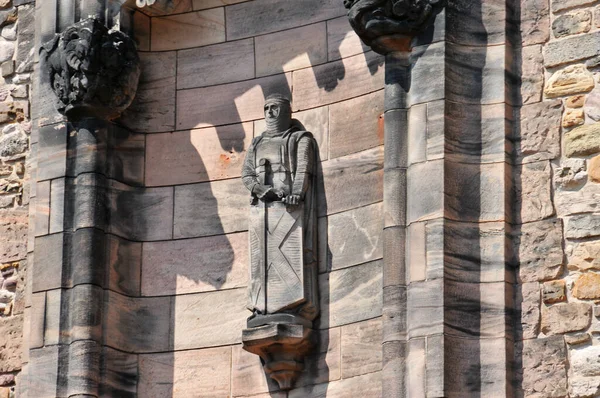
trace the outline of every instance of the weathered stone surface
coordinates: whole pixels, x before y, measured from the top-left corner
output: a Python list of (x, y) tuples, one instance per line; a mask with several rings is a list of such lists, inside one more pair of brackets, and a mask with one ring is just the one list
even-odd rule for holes
[(327, 21), (328, 47), (328, 60), (331, 61), (359, 54), (370, 49), (364, 44), (363, 44), (350, 25), (347, 16), (341, 17)]
[(172, 185), (226, 179), (240, 176), (245, 153), (251, 142), (253, 135), (253, 126), (251, 122), (240, 124), (195, 130), (161, 134), (152, 134), (147, 137), (146, 162), (146, 186)]
[(590, 183), (577, 190), (557, 190), (555, 193), (555, 201), (557, 208), (557, 215), (562, 216), (581, 213), (593, 212), (598, 209), (598, 200), (600, 200), (600, 185), (591, 183)]
[(594, 79), (592, 75), (583, 64), (578, 64), (576, 65), (571, 65), (554, 73), (547, 82), (544, 91), (545, 95), (549, 98), (577, 94), (591, 91), (594, 87)]
[(552, 11), (555, 12), (561, 11), (567, 9), (586, 5), (590, 4), (594, 2), (594, 0), (556, 0), (552, 1)]
[(564, 280), (557, 280), (543, 283), (543, 300), (545, 304), (550, 304), (558, 302), (566, 301), (566, 286)]
[(583, 107), (585, 99), (586, 99), (586, 95), (582, 94), (578, 94), (570, 97), (565, 100), (565, 106), (569, 108), (579, 108)]
[(600, 90), (593, 90), (587, 97), (585, 100), (585, 112), (588, 117), (597, 122), (600, 122)]
[[(377, 92), (334, 104), (329, 107), (330, 113), (330, 157), (333, 158), (357, 152), (375, 147), (383, 144), (383, 91), (377, 91)], [(355, 112), (354, 109), (360, 109), (362, 112)]]
[(331, 328), (333, 329), (320, 330), (318, 337), (318, 344), (308, 356), (305, 361), (305, 367), (306, 371), (301, 374), (295, 384), (296, 387), (318, 384), (340, 379), (341, 375), (342, 362), (341, 351), (341, 328)]
[(406, 322), (409, 328), (408, 332), (411, 339), (415, 337), (422, 337), (443, 332), (444, 328), (444, 321), (443, 294), (445, 288), (441, 279), (435, 279), (421, 282), (411, 283), (408, 289), (407, 296), (407, 318)]
[(106, 345), (122, 351), (137, 353), (166, 351), (172, 348), (168, 330), (173, 327), (173, 319), (171, 297), (141, 298), (129, 297), (113, 292), (109, 292), (106, 306), (105, 329), (112, 332), (105, 335)]
[(565, 338), (565, 342), (570, 345), (577, 345), (586, 343), (590, 341), (591, 337), (588, 333), (575, 333), (573, 334), (568, 334), (564, 336)]
[(543, 51), (544, 55), (544, 63), (546, 67), (551, 67), (592, 57), (597, 55), (597, 44), (600, 39), (600, 31), (596, 31), (585, 35), (579, 35), (570, 37), (560, 40), (550, 42), (545, 46)]
[(540, 101), (544, 84), (542, 46), (540, 45), (529, 46), (523, 47), (520, 54), (521, 56), (521, 96), (523, 104), (534, 103)]
[(249, 201), (249, 196), (240, 179), (232, 179), (209, 183), (204, 183), (179, 186), (175, 187), (174, 238), (182, 238), (206, 236), (247, 230), (247, 208)]
[(577, 127), (566, 133), (564, 137), (565, 143), (565, 155), (569, 157), (582, 156), (587, 156), (595, 153), (600, 152), (600, 123), (595, 123), (593, 124), (589, 124)]
[(523, 345), (523, 388), (526, 396), (533, 396), (558, 398), (566, 396), (567, 392), (567, 374), (566, 370), (567, 354), (562, 336), (554, 336), (542, 339), (524, 340)]
[(12, 372), (20, 369), (22, 364), (21, 359), (23, 327), (23, 315), (17, 315), (13, 316), (0, 318), (0, 333), (3, 343), (0, 347), (0, 372)]
[(585, 300), (600, 299), (600, 274), (590, 272), (582, 275), (575, 281), (573, 290), (573, 294), (576, 298)]
[(520, 130), (520, 142), (515, 145), (516, 156), (524, 163), (557, 158), (560, 153), (560, 122), (562, 106), (560, 100), (555, 100), (551, 101), (546, 101), (521, 107)]
[(339, 213), (329, 216), (327, 221), (328, 229), (327, 235), (328, 241), (328, 257), (321, 261), (321, 271), (344, 268), (362, 263), (379, 259), (383, 256), (382, 233), (383, 229), (382, 222), (383, 207), (382, 203), (375, 204), (344, 212)]
[(186, 50), (178, 51), (177, 58), (177, 89), (184, 89), (221, 84), (255, 78), (254, 51), (253, 39), (247, 39)]
[[(427, 261), (426, 257), (428, 248), (427, 244), (426, 223), (423, 222), (419, 223), (412, 223), (408, 228), (405, 246), (409, 248), (406, 255), (406, 260), (408, 272), (408, 278), (410, 282), (417, 281), (422, 281), (427, 279)], [(432, 251), (436, 249), (431, 246)]]
[(289, 93), (291, 85), (291, 73), (287, 73), (234, 83), (186, 90), (177, 91), (177, 130), (193, 128), (210, 127), (264, 118), (264, 111), (262, 105), (266, 97), (275, 93)]
[(580, 33), (587, 32), (591, 29), (591, 24), (592, 16), (590, 11), (585, 10), (581, 10), (571, 13), (560, 15), (553, 20), (552, 27), (554, 37), (557, 38)]
[(538, 44), (546, 42), (549, 37), (550, 28), (549, 7), (548, 2), (541, 0), (526, 0), (521, 2), (521, 23), (520, 27), (521, 31), (521, 39), (524, 46), (532, 44)]
[[(260, 357), (254, 354), (248, 352), (242, 349), (241, 345), (232, 346), (232, 368), (231, 373), (232, 383), (231, 387), (233, 396), (248, 396), (263, 393), (270, 391), (273, 397), (279, 397), (277, 392), (279, 389), (277, 382), (266, 375)], [(332, 329), (337, 331), (338, 347), (339, 345), (339, 329)]]
[(563, 257), (562, 240), (562, 225), (561, 221), (556, 219), (524, 224), (521, 227), (520, 232), (514, 241), (517, 258), (512, 261), (520, 263), (519, 272), (519, 279), (524, 282), (532, 282), (552, 279), (558, 276), (562, 270)]
[(28, 218), (27, 210), (10, 210), (0, 210), (0, 236), (3, 236), (0, 240), (0, 263), (6, 263), (26, 258), (27, 248), (27, 240)]
[(587, 180), (588, 175), (586, 171), (586, 162), (582, 159), (563, 159), (561, 165), (556, 168), (554, 172), (554, 181), (558, 190), (567, 190), (580, 188)]
[(575, 215), (567, 218), (566, 223), (565, 234), (566, 238), (578, 239), (597, 236), (600, 236), (600, 214), (582, 214), (580, 215)]
[[(318, 319), (320, 329), (348, 324), (380, 316), (382, 312), (382, 260), (343, 269), (319, 276), (319, 289), (322, 315)], [(348, 306), (352, 306), (353, 311), (348, 311)]]
[(379, 318), (362, 322), (342, 327), (342, 340), (341, 344), (342, 360), (342, 378), (348, 378), (381, 370), (381, 365), (382, 357), (381, 353), (382, 335), (382, 319)]
[(596, 396), (600, 390), (600, 377), (571, 377), (569, 381), (569, 396), (573, 398), (582, 398)]
[(326, 22), (310, 25), (284, 31), (256, 37), (255, 40), (256, 73), (257, 77), (286, 72), (321, 64), (327, 62), (327, 41)]
[(443, 162), (439, 161), (433, 161), (425, 163), (412, 165), (409, 169), (407, 179), (407, 222), (411, 223), (415, 221), (419, 221), (437, 218), (441, 216), (443, 212), (443, 191), (442, 186), (444, 173)]
[(184, 294), (241, 287), (246, 286), (248, 275), (248, 238), (246, 233), (238, 233), (201, 238), (145, 243), (143, 252), (142, 269), (142, 295), (146, 296)]
[(173, 299), (174, 317), (174, 326), (171, 330), (173, 346), (176, 350), (216, 346), (241, 343), (241, 330), (246, 326), (246, 319), (251, 313), (245, 308), (246, 302), (246, 288), (241, 288), (214, 292), (210, 292), (177, 296)]
[(520, 305), (521, 311), (521, 317), (520, 321), (521, 327), (520, 334), (523, 339), (530, 339), (538, 336), (540, 325), (540, 290), (538, 282), (532, 282), (530, 283), (523, 283), (520, 288), (520, 292), (517, 295), (517, 301)]
[(0, 139), (0, 157), (11, 157), (18, 154), (23, 153), (28, 147), (28, 141), (27, 137), (23, 135), (19, 132), (14, 133), (5, 135)]
[(222, 6), (230, 5), (244, 2), (249, 0), (192, 0), (192, 5), (194, 10), (198, 10), (212, 8)]
[(313, 386), (308, 386), (301, 388), (290, 390), (287, 398), (325, 397), (332, 398), (347, 398), (350, 391), (352, 396), (375, 397), (382, 396), (382, 389), (381, 372), (377, 372), (328, 383), (324, 383)]
[(570, 365), (573, 372), (579, 376), (600, 376), (600, 361), (597, 360), (600, 356), (600, 346), (590, 346), (577, 350), (573, 350), (571, 353), (571, 358)]
[(522, 165), (515, 174), (514, 189), (516, 190), (518, 207), (520, 211), (517, 215), (517, 222), (523, 223), (540, 220), (554, 215), (554, 210), (551, 193), (551, 166), (549, 162), (541, 161), (542, 162), (529, 163)]
[(133, 14), (133, 33), (132, 38), (137, 44), (138, 51), (150, 51), (151, 18), (147, 15), (137, 10)]
[(564, 113), (562, 121), (562, 125), (564, 128), (568, 128), (584, 124), (585, 118), (584, 113), (582, 109), (567, 109)]
[(307, 25), (317, 22), (343, 16), (346, 14), (343, 4), (335, 0), (305, 0), (301, 3), (297, 2), (282, 3), (276, 0), (270, 0), (259, 2), (247, 2), (227, 7), (226, 23), (228, 41), (278, 31), (294, 28), (300, 25)]
[(560, 334), (570, 332), (583, 330), (589, 326), (591, 318), (591, 305), (584, 303), (561, 303), (550, 306), (542, 306), (542, 313), (541, 331), (547, 335)]
[[(383, 149), (379, 147), (358, 153), (330, 160), (322, 163), (322, 173), (324, 192), (319, 192), (318, 204), (319, 208), (319, 216), (335, 213), (378, 202), (383, 199)], [(356, 186), (363, 186), (369, 188), (359, 190), (355, 189)]]
[(207, 349), (155, 354), (141, 355), (139, 359), (139, 370), (140, 378), (138, 384), (138, 395), (148, 397), (166, 397), (181, 398), (195, 396), (228, 396), (230, 392), (230, 379), (231, 347), (220, 347)]
[(152, 24), (151, 45), (152, 51), (164, 51), (196, 47), (225, 41), (225, 17), (224, 8), (214, 8), (214, 9), (155, 18), (152, 19)]
[(293, 107), (294, 111), (307, 109), (333, 103), (366, 94), (383, 88), (384, 84), (383, 57), (373, 52), (368, 52), (336, 61), (306, 69), (296, 71), (293, 75), (294, 98)]
[(141, 67), (141, 72), (139, 84), (135, 99), (129, 108), (125, 110), (120, 119), (122, 123), (133, 131), (140, 132), (169, 132), (174, 130), (175, 117), (176, 65), (176, 52), (154, 52), (152, 53), (140, 53)]
[(600, 242), (596, 241), (587, 241), (585, 242), (580, 242), (567, 247), (568, 266), (572, 269), (578, 269), (583, 271), (591, 269), (600, 269)]

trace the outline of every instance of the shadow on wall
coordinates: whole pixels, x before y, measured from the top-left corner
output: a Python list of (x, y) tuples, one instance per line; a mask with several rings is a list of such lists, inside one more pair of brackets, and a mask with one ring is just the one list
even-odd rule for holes
[[(248, 213), (249, 194), (241, 182), (240, 171), (246, 150), (254, 136), (261, 135), (263, 99), (274, 92), (293, 98), (290, 73), (284, 73), (284, 64), (299, 57), (308, 57), (311, 66), (324, 62), (313, 57), (308, 49), (282, 61), (279, 68), (265, 77), (249, 80), (241, 92), (218, 90), (198, 102), (203, 109), (182, 113), (175, 108), (183, 105), (182, 92), (193, 92), (196, 88), (177, 90), (176, 51), (142, 53), (142, 74), (137, 98), (119, 122), (146, 134), (146, 190), (173, 188), (173, 239), (144, 243), (141, 296), (171, 296), (169, 350), (178, 350), (159, 354), (161, 374), (140, 375), (155, 378), (150, 390), (139, 391), (139, 397), (184, 397), (191, 392), (184, 385), (193, 386), (194, 381), (189, 379), (191, 365), (177, 357), (185, 348), (179, 339), (187, 333), (194, 334), (193, 330), (177, 330), (176, 313), (182, 310), (180, 297), (193, 293), (233, 290), (246, 287), (248, 250), (246, 218)], [(328, 320), (320, 320), (319, 349), (307, 362), (307, 371), (298, 382), (297, 386), (320, 384), (319, 393), (329, 378), (329, 370), (325, 358), (329, 345)], [(313, 69), (316, 85), (322, 92), (334, 92), (347, 75), (342, 61), (336, 61), (336, 66)], [(202, 306), (216, 305), (224, 310), (240, 303), (213, 303), (208, 300), (185, 310), (198, 311), (195, 315), (197, 324), (212, 324), (209, 314), (203, 313)], [(374, 61), (363, 54), (368, 71), (373, 76), (383, 64), (382, 57)], [(226, 334), (241, 334), (241, 328), (234, 322), (219, 326)], [(321, 280), (321, 297), (329, 297), (328, 277)], [(319, 173), (319, 198), (325, 198), (321, 167)], [(269, 391), (274, 392), (279, 388), (263, 373)], [(250, 105), (252, 114), (259, 117), (248, 117), (247, 98), (256, 99)], [(170, 168), (160, 162), (161, 156), (168, 156)], [(218, 351), (226, 345), (217, 343), (210, 346)], [(196, 89), (209, 94), (210, 86)], [(325, 300), (321, 300), (321, 307), (329, 305)], [(144, 220), (130, 220), (137, 223)], [(204, 47), (195, 49), (202, 52)]]

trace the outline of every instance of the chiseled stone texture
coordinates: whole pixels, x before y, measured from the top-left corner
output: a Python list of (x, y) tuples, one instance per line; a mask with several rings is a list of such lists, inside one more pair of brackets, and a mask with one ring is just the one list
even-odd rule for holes
[(600, 299), (600, 274), (590, 272), (582, 275), (578, 278), (575, 281), (573, 289), (573, 296), (579, 299), (586, 300), (593, 300)]
[(526, 0), (521, 2), (521, 13), (520, 17), (521, 21), (520, 27), (521, 31), (521, 39), (524, 46), (534, 44), (545, 43), (549, 37), (550, 28), (549, 5), (549, 1), (539, 0)]
[(567, 354), (564, 341), (562, 336), (554, 336), (546, 338), (527, 340), (523, 342), (522, 360), (525, 371), (523, 377), (523, 389), (527, 397), (535, 397), (562, 398), (566, 396), (567, 392), (567, 374), (566, 370), (567, 358)]
[(535, 221), (550, 217), (554, 214), (551, 191), (551, 166), (549, 162), (545, 161), (529, 163), (520, 166), (513, 177), (517, 196), (517, 207), (520, 211), (517, 215), (517, 221), (523, 223)]
[(574, 374), (582, 376), (600, 376), (600, 362), (598, 359), (600, 356), (600, 346), (589, 346), (578, 350), (573, 350), (571, 353), (571, 358), (570, 365), (574, 373)]
[(557, 191), (562, 190), (570, 190), (580, 188), (587, 180), (588, 175), (586, 169), (586, 161), (582, 159), (562, 159), (561, 164), (557, 166), (554, 172), (554, 180)]
[(3, 236), (0, 240), (0, 263), (5, 263), (25, 258), (27, 253), (27, 241), (28, 215), (26, 210), (0, 210), (0, 236)]
[(545, 46), (543, 51), (544, 57), (544, 63), (546, 67), (552, 67), (597, 56), (597, 44), (600, 39), (600, 30), (583, 35), (579, 35), (573, 36), (559, 40), (552, 41)]
[(544, 92), (547, 97), (550, 98), (588, 92), (594, 88), (594, 79), (592, 73), (589, 72), (584, 64), (577, 64), (568, 66), (554, 73), (547, 82), (545, 88)]
[(569, 384), (569, 393), (571, 398), (579, 398), (596, 397), (600, 391), (600, 377), (575, 377), (570, 377)]
[(342, 378), (348, 378), (381, 370), (382, 353), (381, 349), (382, 339), (382, 318), (375, 319), (348, 325), (342, 327), (341, 337)]
[(520, 334), (522, 339), (530, 339), (538, 336), (540, 325), (540, 290), (538, 282), (532, 282), (530, 283), (524, 283), (520, 285), (519, 291), (517, 294), (517, 302), (520, 303), (521, 313), (521, 318), (520, 322), (521, 326)]
[(595, 240), (593, 241), (585, 241), (576, 243), (569, 247), (567, 251), (568, 263), (569, 268), (578, 269), (584, 271), (590, 269), (596, 269), (600, 270), (600, 241)]
[(562, 247), (562, 222), (558, 219), (552, 219), (531, 223), (523, 224), (517, 236), (514, 240), (515, 254), (519, 257), (513, 261), (520, 261), (519, 274), (519, 279), (523, 282), (533, 282), (547, 280), (555, 278), (562, 272), (563, 257), (564, 255)]
[(231, 347), (219, 347), (200, 350), (178, 351), (180, 352), (141, 355), (139, 359), (139, 370), (140, 378), (138, 386), (138, 393), (140, 397), (167, 397), (180, 398), (196, 396), (224, 397), (230, 394), (230, 385)]
[(585, 329), (590, 325), (591, 317), (591, 306), (586, 303), (561, 303), (548, 306), (542, 306), (542, 316), (541, 331), (547, 335), (561, 334), (569, 332), (579, 331)]
[(22, 340), (23, 332), (23, 315), (15, 315), (10, 317), (4, 317), (0, 318), (0, 337), (3, 341), (0, 347), (0, 372), (9, 372), (19, 370), (21, 367)]
[(146, 168), (146, 186), (173, 185), (187, 183), (211, 181), (232, 178), (240, 176), (246, 151), (250, 144), (253, 136), (253, 124), (248, 122), (241, 124), (162, 134), (152, 134), (147, 137)]
[(591, 29), (592, 15), (590, 11), (586, 10), (580, 10), (575, 12), (560, 15), (553, 20), (552, 27), (553, 33), (555, 38), (558, 38), (570, 35), (587, 32)]
[[(523, 104), (535, 103), (541, 100), (544, 82), (542, 45), (534, 45), (529, 46), (523, 47), (520, 54), (521, 58), (521, 94)], [(521, 130), (522, 134), (525, 130)]]
[(553, 100), (527, 105), (521, 106), (520, 123), (520, 143), (515, 145), (517, 157), (524, 163), (541, 160), (556, 159), (560, 154), (560, 125), (562, 105), (560, 100)]
[(600, 214), (581, 214), (579, 215), (575, 215), (567, 218), (566, 223), (565, 234), (566, 238), (577, 239), (600, 236)]
[(574, 129), (566, 133), (564, 137), (565, 147), (565, 155), (568, 157), (578, 157), (591, 155), (600, 152), (600, 122), (592, 124), (588, 124), (574, 128)]
[(550, 304), (558, 302), (566, 301), (566, 285), (564, 280), (555, 280), (553, 281), (545, 282), (543, 285), (543, 300), (545, 304)]
[(588, 183), (578, 190), (557, 190), (555, 193), (555, 201), (559, 216), (593, 212), (597, 210), (598, 204), (598, 200), (600, 200), (600, 185), (592, 183)]
[(200, 238), (144, 243), (142, 266), (142, 295), (147, 296), (195, 293), (223, 289), (228, 289), (246, 286), (248, 277), (247, 269), (248, 265), (248, 238), (246, 232)]
[(552, 3), (552, 12), (556, 12), (564, 10), (571, 8), (587, 5), (591, 4), (595, 2), (595, 0), (554, 0), (550, 3)]

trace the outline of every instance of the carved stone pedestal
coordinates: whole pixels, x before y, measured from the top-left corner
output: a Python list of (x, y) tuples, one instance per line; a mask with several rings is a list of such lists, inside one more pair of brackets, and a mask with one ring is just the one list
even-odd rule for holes
[(295, 380), (304, 369), (304, 358), (315, 344), (315, 334), (313, 330), (305, 325), (284, 323), (271, 323), (260, 326), (244, 329), (242, 336), (243, 348), (247, 351), (260, 356), (266, 373), (273, 379), (277, 381), (282, 391), (291, 389)]

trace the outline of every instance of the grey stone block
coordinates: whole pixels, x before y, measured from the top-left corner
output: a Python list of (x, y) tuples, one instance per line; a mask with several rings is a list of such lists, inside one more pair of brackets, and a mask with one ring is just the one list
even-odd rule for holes
[[(560, 219), (551, 219), (542, 221), (524, 224), (518, 229), (514, 231), (513, 243), (514, 247), (513, 252), (515, 256), (511, 261), (515, 266), (519, 264), (519, 278), (521, 282), (533, 282), (553, 279), (559, 276), (563, 269), (563, 262), (564, 252), (562, 246), (563, 235), (562, 232), (562, 223)], [(587, 227), (587, 220), (583, 220), (583, 224)]]
[(541, 301), (540, 292), (540, 285), (536, 282), (532, 282), (530, 283), (522, 283), (517, 291), (516, 298), (517, 310), (520, 310), (520, 327), (517, 325), (517, 339), (529, 339), (538, 337), (540, 326), (540, 305)]
[(444, 315), (445, 305), (443, 280), (438, 279), (428, 281), (411, 283), (408, 288), (407, 312), (408, 332), (409, 338), (422, 337), (434, 334), (439, 334), (444, 332)]
[[(335, 213), (378, 202), (383, 199), (383, 149), (379, 147), (373, 149), (327, 161), (322, 163), (322, 176), (319, 175), (319, 186), (324, 186), (324, 192), (318, 191), (319, 216)], [(357, 186), (365, 188), (357, 190)]]
[(36, 238), (36, 254), (34, 260), (34, 264), (31, 276), (32, 280), (32, 290), (35, 292), (60, 288), (62, 284), (63, 270), (63, 250), (64, 234), (54, 234)]
[(406, 245), (408, 248), (406, 259), (408, 266), (407, 279), (411, 282), (427, 280), (427, 274), (426, 270), (427, 266), (426, 253), (427, 249), (426, 240), (426, 223), (422, 222), (420, 223), (412, 223), (407, 229), (407, 238)]
[(384, 115), (385, 130), (384, 143), (384, 148), (386, 152), (384, 163), (385, 169), (400, 168), (404, 168), (408, 166), (408, 153), (411, 152), (409, 132), (411, 127), (407, 111), (402, 109), (386, 111)]
[(525, 163), (542, 160), (556, 159), (560, 153), (560, 128), (562, 105), (561, 100), (552, 100), (529, 105), (524, 105), (520, 111), (520, 136), (516, 137), (515, 154), (519, 163)]
[(563, 336), (554, 336), (546, 338), (526, 340), (523, 342), (522, 363), (524, 371), (522, 384), (525, 394), (539, 393), (548, 396), (558, 397), (567, 395), (567, 352), (564, 341)]
[(407, 180), (407, 222), (410, 223), (430, 219), (437, 218), (443, 215), (444, 208), (443, 199), (444, 195), (443, 188), (445, 173), (443, 162), (438, 160), (424, 163), (411, 165), (408, 170)]
[(251, 38), (237, 41), (222, 43), (204, 47), (178, 51), (177, 60), (177, 89), (186, 89), (221, 84), (255, 78), (254, 51), (254, 44)]
[(445, 353), (445, 336), (441, 334), (439, 335), (431, 335), (426, 338), (427, 345), (426, 350), (426, 374), (425, 378), (426, 394), (427, 397), (441, 397), (445, 396)]
[(246, 233), (225, 234), (201, 238), (144, 243), (142, 266), (142, 295), (147, 296), (170, 295), (202, 292), (223, 289), (246, 287), (248, 279), (248, 237)]
[(141, 286), (140, 278), (142, 262), (142, 243), (125, 240), (118, 237), (110, 235), (106, 237), (106, 241), (108, 256), (107, 260), (108, 262), (108, 289), (131, 296), (136, 296), (140, 294)]
[(99, 387), (99, 395), (105, 397), (116, 396), (124, 398), (135, 398), (137, 393), (138, 369), (138, 355), (126, 353), (106, 347), (104, 347), (102, 353), (102, 360), (100, 373), (101, 379), (101, 383)]
[(505, 68), (506, 60), (506, 49), (504, 45), (488, 47), (466, 46), (451, 44), (447, 44), (445, 56), (447, 73), (445, 83), (446, 97), (449, 101), (470, 104), (487, 104), (500, 103), (505, 101), (506, 72)]
[(35, 203), (34, 224), (33, 228), (35, 236), (40, 236), (47, 235), (49, 231), (50, 215), (50, 193), (51, 181), (41, 181), (36, 183), (36, 194)]
[(141, 188), (131, 187), (111, 180), (110, 199), (111, 217), (110, 232), (127, 239), (143, 241), (168, 239), (172, 238), (173, 214), (173, 188)]
[(169, 132), (174, 130), (175, 126), (176, 58), (176, 52), (140, 53), (142, 71), (138, 88), (134, 101), (128, 109), (124, 112), (118, 121), (135, 132)]
[(347, 325), (342, 327), (341, 352), (341, 358), (342, 378), (348, 378), (381, 370), (382, 364), (382, 318), (375, 319), (361, 322), (355, 324)]
[(98, 378), (100, 371), (101, 345), (96, 342), (92, 341), (76, 341), (68, 346), (68, 363), (69, 369), (67, 383), (67, 392), (68, 396), (97, 396), (99, 391), (99, 382)]
[(175, 186), (174, 238), (183, 238), (216, 235), (247, 230), (249, 196), (239, 179), (221, 181), (181, 186)]
[(40, 348), (44, 346), (44, 332), (45, 314), (46, 292), (41, 292), (39, 293), (35, 293), (31, 295), (30, 323), (28, 347), (30, 349)]
[(407, 369), (407, 378), (406, 382), (408, 395), (412, 397), (426, 397), (426, 338), (422, 339), (411, 339), (408, 343), (408, 353), (406, 365)]
[(178, 296), (175, 300), (173, 306), (173, 321), (174, 325), (171, 329), (171, 339), (174, 349), (179, 350), (184, 349), (201, 348), (240, 343), (242, 335), (240, 331), (246, 326), (246, 319), (251, 313), (245, 308), (247, 292), (245, 288)]
[(504, 43), (506, 39), (507, 11), (507, 4), (498, 1), (488, 0), (475, 4), (466, 0), (449, 2), (446, 11), (446, 20), (447, 24), (446, 35), (447, 40), (453, 43), (467, 45), (486, 46), (500, 44)]
[(65, 187), (64, 230), (75, 230), (81, 228), (96, 228), (106, 231), (108, 228), (110, 198), (107, 191), (109, 182), (104, 175), (98, 174), (82, 174), (76, 178), (70, 178), (66, 179)]
[[(323, 329), (338, 326), (381, 316), (382, 312), (382, 278), (381, 274), (382, 260), (343, 269), (319, 276), (319, 288), (321, 308), (321, 314), (318, 320), (318, 328)], [(353, 311), (347, 311), (348, 306), (352, 306)]]
[[(65, 178), (59, 178), (51, 181), (50, 192), (50, 205), (49, 232), (52, 233), (60, 232), (64, 231), (64, 219), (65, 215), (64, 210), (66, 197), (65, 196)], [(41, 187), (46, 184), (41, 183)], [(37, 213), (36, 215), (36, 221), (37, 219)]]
[(513, 169), (513, 189), (515, 190), (516, 200), (515, 209), (518, 209), (515, 222), (519, 223), (523, 223), (535, 221), (550, 217), (555, 214), (551, 193), (551, 188), (552, 170), (549, 161), (539, 161), (541, 162), (530, 163), (517, 167)]
[(407, 173), (406, 169), (398, 168), (396, 169), (386, 169), (384, 173), (384, 227), (402, 226), (406, 225), (407, 221)]
[[(376, 91), (376, 92), (345, 101), (333, 104), (329, 108), (330, 149), (329, 151), (331, 159), (379, 146), (383, 144), (383, 126), (382, 122), (383, 104), (383, 91)], [(362, 112), (355, 112), (354, 109), (360, 109)]]
[(456, 220), (475, 222), (480, 221), (504, 221), (506, 212), (505, 204), (506, 190), (505, 184), (506, 172), (504, 168), (508, 167), (503, 163), (481, 164), (483, 165), (446, 162), (444, 166), (444, 179), (452, 183), (446, 184), (444, 195), (445, 216), (451, 219)]
[(328, 252), (327, 270), (333, 270), (347, 267), (375, 260), (382, 258), (383, 251), (382, 236), (382, 223), (383, 203), (378, 203), (356, 209), (330, 215), (327, 220)]
[[(100, 287), (92, 285), (77, 285), (71, 289), (63, 290), (60, 296), (61, 306), (59, 331), (60, 335), (59, 339), (61, 343), (70, 344), (79, 341), (95, 341), (98, 345), (102, 343), (103, 326), (102, 322), (104, 302), (104, 290)], [(48, 304), (50, 307), (50, 296), (48, 296)]]
[(412, 70), (410, 71), (411, 75), (411, 83), (408, 98), (408, 102), (411, 106), (422, 103), (428, 102), (445, 98), (447, 89), (445, 89), (446, 83), (446, 71), (451, 72), (448, 68), (443, 66), (447, 63), (447, 45), (444, 41), (414, 48), (411, 55)]
[(402, 149), (408, 153), (407, 165), (422, 162), (427, 160), (426, 156), (427, 148), (427, 104), (419, 104), (410, 108), (408, 112), (408, 145), (404, 145)]
[(598, 42), (600, 44), (600, 32), (596, 31), (588, 34), (574, 36), (549, 43), (545, 46), (543, 51), (544, 57), (544, 63), (546, 67), (551, 67), (589, 58), (597, 55)]
[(103, 324), (105, 330), (111, 333), (104, 333), (104, 345), (122, 351), (133, 353), (155, 352), (166, 351), (171, 348), (169, 333), (173, 320), (171, 297), (143, 298), (127, 297), (118, 293), (109, 291), (106, 295), (105, 304), (106, 311)]
[(30, 360), (28, 372), (29, 376), (27, 382), (27, 394), (32, 397), (47, 398), (55, 397), (59, 396), (58, 385), (57, 381), (59, 372), (59, 345), (30, 350)]
[(407, 343), (404, 341), (395, 341), (384, 343), (382, 347), (382, 387), (383, 390), (392, 397), (403, 397), (406, 393), (406, 368), (405, 363), (407, 356)]
[(405, 285), (406, 283), (405, 243), (406, 235), (406, 228), (403, 226), (397, 226), (395, 227), (388, 227), (383, 230), (383, 259), (384, 263), (383, 272), (383, 287), (392, 286)]
[(275, 0), (263, 0), (256, 2), (247, 2), (227, 7), (226, 20), (228, 41), (292, 28), (342, 16), (347, 14), (343, 4), (335, 0), (307, 0), (301, 3), (282, 3)]
[(409, 106), (408, 100), (411, 81), (410, 55), (406, 53), (398, 52), (388, 53), (385, 57), (385, 88), (384, 109), (387, 111), (398, 109), (407, 109)]
[(445, 101), (441, 100), (442, 101), (434, 101), (427, 103), (427, 160), (432, 160), (441, 158), (444, 156), (445, 148)]
[(464, 104), (448, 101), (445, 108), (446, 114), (445, 127), (446, 125), (445, 138), (446, 158), (456, 162), (473, 163), (503, 162), (506, 157), (506, 142), (507, 120), (505, 104), (483, 105)]
[(407, 334), (407, 288), (403, 286), (386, 286), (383, 290), (383, 307), (382, 311), (383, 327), (383, 343), (394, 341), (405, 341)]
[(540, 44), (545, 43), (549, 38), (550, 34), (550, 12), (548, 2), (543, 0), (526, 0), (521, 3), (520, 14), (520, 37), (523, 45)]
[(55, 125), (49, 125), (40, 127), (38, 153), (38, 163), (37, 180), (41, 181), (65, 176), (66, 171), (67, 145), (67, 129), (65, 124), (60, 123)]
[(65, 290), (59, 289), (55, 289), (46, 292), (46, 303), (44, 319), (44, 345), (47, 346), (56, 345), (61, 343), (61, 322), (68, 320), (62, 310), (64, 300), (65, 308), (68, 304), (68, 297), (65, 298), (66, 295)]

